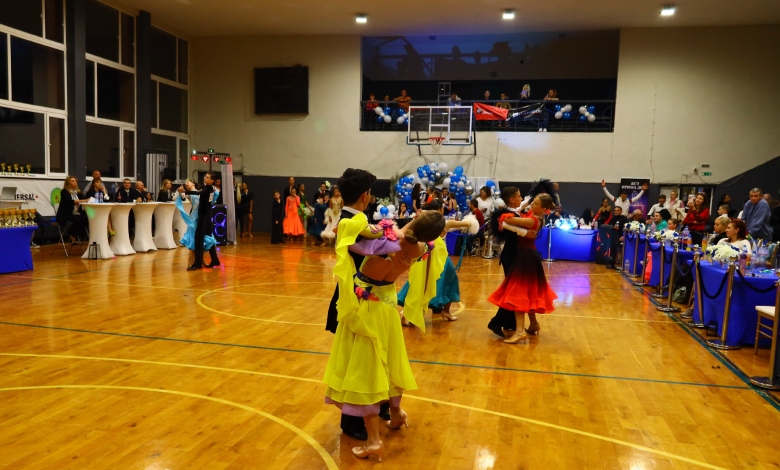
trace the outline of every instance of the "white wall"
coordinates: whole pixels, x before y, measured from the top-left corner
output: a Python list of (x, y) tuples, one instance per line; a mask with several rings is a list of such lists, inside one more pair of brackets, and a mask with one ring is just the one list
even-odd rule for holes
[[(780, 155), (780, 109), (780, 89), (776, 86), (780, 71), (780, 25), (730, 28), (628, 29), (621, 32), (616, 125), (614, 134), (532, 133), (477, 133), (478, 155), (446, 156), (427, 161), (445, 160), (451, 165), (463, 165), (471, 176), (495, 175), (504, 180), (528, 180), (545, 177), (560, 181), (617, 181), (622, 176), (652, 176), (654, 182), (679, 182), (682, 174), (703, 163), (710, 163), (713, 176), (705, 181), (716, 183)], [(382, 179), (422, 164), (415, 147), (406, 146), (404, 133), (359, 132), (360, 66), (360, 38), (356, 36), (256, 37), (199, 38), (191, 42), (191, 131), (193, 148), (213, 148), (236, 155), (238, 170), (243, 164), (247, 173), (264, 175), (337, 176), (349, 165), (369, 169)], [(297, 65), (310, 67), (309, 115), (304, 117), (257, 117), (252, 114), (253, 99), (252, 68)]]

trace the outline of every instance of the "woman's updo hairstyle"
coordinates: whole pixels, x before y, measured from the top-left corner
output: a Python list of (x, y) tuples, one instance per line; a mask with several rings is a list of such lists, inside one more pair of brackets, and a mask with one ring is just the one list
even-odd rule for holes
[(552, 198), (549, 194), (543, 193), (536, 196), (539, 200), (543, 209), (552, 209), (555, 205)]
[(440, 212), (434, 211), (422, 211), (406, 229), (404, 240), (408, 243), (413, 244), (420, 242), (426, 243), (434, 240), (441, 235), (445, 227), (445, 221), (444, 217)]

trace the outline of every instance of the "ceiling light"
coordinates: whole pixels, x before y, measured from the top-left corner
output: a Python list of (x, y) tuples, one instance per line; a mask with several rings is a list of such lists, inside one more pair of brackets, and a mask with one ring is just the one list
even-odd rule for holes
[(674, 15), (676, 11), (676, 7), (672, 6), (666, 6), (662, 8), (661, 12), (661, 16), (672, 16)]
[(515, 14), (514, 10), (505, 10), (502, 15), (502, 18), (505, 20), (511, 20), (515, 18)]
[(362, 14), (360, 14), (356, 16), (355, 21), (358, 23), (367, 23), (367, 19), (366, 15)]

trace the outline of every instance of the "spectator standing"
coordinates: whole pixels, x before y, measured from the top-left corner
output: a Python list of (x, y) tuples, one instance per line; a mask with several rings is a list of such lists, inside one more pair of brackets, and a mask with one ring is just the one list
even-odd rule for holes
[[(92, 174), (92, 181), (98, 180), (102, 180), (100, 171), (98, 170), (94, 170)], [(90, 182), (84, 189), (82, 192), (82, 196), (86, 196), (88, 192), (92, 189), (92, 182)]]
[(489, 90), (486, 90), (483, 95), (483, 100), (485, 101), (489, 101), (490, 99), (491, 94)]
[(616, 198), (610, 194), (606, 187), (606, 183), (603, 179), (601, 183), (604, 192), (611, 202), (614, 202), (616, 207), (621, 207), (621, 214), (628, 214), (630, 205), (634, 203), (639, 200), (648, 187), (647, 183), (643, 184), (642, 189), (639, 194), (635, 197), (629, 200), (628, 198), (628, 194), (626, 190), (621, 189), (620, 196)]
[[(253, 212), (253, 194), (249, 191), (247, 182), (243, 181), (237, 194), (236, 198), (238, 206), (239, 222), (241, 229), (241, 237), (245, 237), (252, 238)], [(277, 200), (278, 192), (274, 192), (274, 203), (272, 206), (273, 211), (283, 211), (280, 196)], [(274, 224), (272, 232), (272, 239), (275, 233), (273, 230), (277, 230), (276, 221), (279, 220), (278, 228), (280, 235), (283, 221), (283, 216), (278, 217), (274, 214), (273, 218)], [(277, 238), (283, 243), (283, 236)]]
[[(539, 132), (547, 132), (549, 124), (550, 117), (556, 113), (555, 109), (545, 108), (546, 112), (545, 117), (540, 126)], [(557, 90), (551, 88), (545, 96), (543, 100), (546, 101), (558, 101), (559, 99), (557, 96)]]
[(413, 99), (408, 95), (405, 89), (401, 91), (401, 95), (392, 100), (398, 103), (399, 108), (403, 110), (408, 113), (410, 104)]
[(326, 182), (322, 182), (317, 193), (315, 193), (313, 200), (315, 201), (318, 199), (323, 200), (326, 194), (330, 197), (330, 194), (327, 188)]
[(678, 199), (678, 192), (674, 189), (670, 194), (670, 198), (666, 208), (671, 212), (672, 218), (681, 220), (685, 218), (686, 214), (685, 209), (685, 205), (682, 201)]
[(596, 212), (597, 215), (596, 218), (598, 225), (603, 225), (609, 223), (612, 217), (612, 208), (610, 205), (610, 198), (606, 197), (601, 200), (601, 205)]
[(483, 186), (479, 192), (479, 196), (477, 199), (478, 207), (483, 214), (486, 220), (490, 216), (494, 208), (494, 201), (492, 197), (492, 192), (489, 186)]
[(666, 203), (666, 196), (662, 193), (658, 198), (658, 203), (653, 205), (648, 212), (648, 218), (651, 218), (654, 214), (662, 209), (670, 209)]
[(548, 94), (544, 97), (544, 101), (557, 101), (559, 100), (556, 89), (551, 88), (548, 90)]
[[(296, 188), (295, 183), (295, 178), (291, 176), (291, 177), (288, 178), (288, 187), (285, 188), (283, 192), (283, 198), (285, 202), (292, 192), (291, 190), (295, 188)], [(297, 188), (296, 191), (297, 193)]]
[(522, 88), (522, 90), (519, 96), (520, 101), (521, 100), (529, 100), (531, 96), (531, 89), (529, 84), (524, 84)]
[(745, 203), (742, 215), (742, 219), (745, 223), (747, 232), (754, 240), (762, 239), (767, 241), (772, 239), (773, 230), (770, 224), (771, 212), (768, 202), (762, 196), (763, 194), (761, 189), (756, 187), (751, 190), (749, 194), (749, 201)]
[(689, 205), (689, 210), (682, 224), (689, 229), (691, 235), (691, 239), (694, 244), (701, 246), (706, 226), (709, 220), (709, 210), (706, 206), (706, 195), (703, 193), (697, 193), (694, 199)]
[(272, 209), (272, 227), (271, 244), (284, 244), (283, 224), (284, 222), (284, 211), (279, 192), (276, 190), (273, 194)]
[(450, 97), (447, 100), (447, 105), (450, 106), (461, 106), (462, 101), (460, 97), (455, 93), (452, 93)]
[(772, 238), (772, 242), (780, 242), (780, 205), (777, 205), (772, 211), (769, 222), (773, 229)]

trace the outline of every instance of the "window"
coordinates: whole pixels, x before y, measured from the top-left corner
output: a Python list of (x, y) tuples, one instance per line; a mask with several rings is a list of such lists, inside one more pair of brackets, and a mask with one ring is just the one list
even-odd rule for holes
[(121, 64), (131, 67), (135, 67), (135, 19), (128, 14), (122, 13), (121, 16)]
[(65, 136), (65, 118), (49, 117), (49, 173), (67, 173), (66, 163)]
[(123, 132), (123, 176), (125, 177), (136, 178), (135, 165), (135, 131), (125, 129)]
[(177, 65), (177, 38), (170, 34), (152, 26), (151, 43), (153, 44), (152, 53), (152, 65), (151, 74), (173, 81), (177, 81), (176, 71)]
[(45, 38), (61, 43), (64, 43), (64, 25), (63, 2), (62, 0), (45, 0)]
[(46, 160), (45, 145), (45, 114), (25, 111), (0, 106), (0, 141), (4, 143), (0, 148), (0, 163), (5, 163), (7, 171), (21, 169), (24, 174), (28, 173), (27, 165), (30, 166), (30, 173), (46, 174), (45, 164)]
[(116, 178), (120, 177), (120, 161), (119, 128), (117, 127), (99, 124), (87, 121), (86, 130), (87, 175), (91, 174), (94, 170), (99, 170), (104, 177), (112, 177)]
[(159, 129), (183, 133), (188, 133), (188, 91), (161, 83), (159, 85)]
[(0, 0), (0, 22), (2, 24), (36, 36), (43, 36), (42, 11), (42, 2), (34, 0)]
[(91, 61), (86, 61), (86, 112), (87, 116), (95, 116), (95, 63)]
[(179, 38), (178, 41), (178, 65), (177, 69), (178, 73), (178, 83), (186, 85), (188, 84), (188, 45), (187, 41)]
[(8, 70), (7, 66), (8, 50), (8, 46), (7, 35), (3, 33), (0, 33), (0, 99), (8, 99)]
[(64, 69), (64, 53), (65, 52), (15, 37), (11, 37), (11, 61), (12, 101), (59, 109), (65, 109)]
[(134, 74), (97, 63), (97, 116), (101, 118), (132, 123), (135, 123), (135, 78)]
[(119, 63), (119, 23), (118, 10), (93, 0), (87, 0), (85, 4), (85, 15), (86, 53), (94, 55), (115, 62)]

